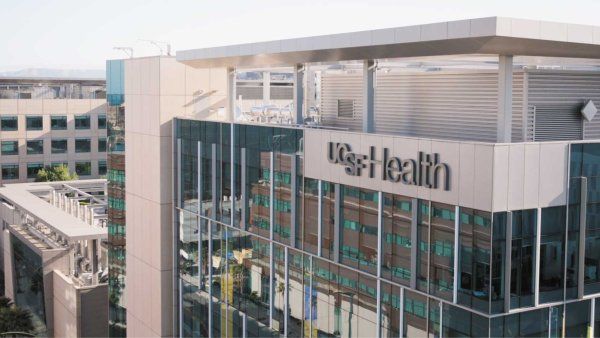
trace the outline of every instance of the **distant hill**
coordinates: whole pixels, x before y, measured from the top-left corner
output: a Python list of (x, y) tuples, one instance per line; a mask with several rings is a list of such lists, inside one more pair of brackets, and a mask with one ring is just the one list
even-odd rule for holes
[(105, 70), (101, 69), (58, 69), (36, 68), (29, 68), (16, 71), (12, 71), (0, 72), (0, 77), (24, 77), (47, 78), (85, 78), (94, 79), (105, 78)]

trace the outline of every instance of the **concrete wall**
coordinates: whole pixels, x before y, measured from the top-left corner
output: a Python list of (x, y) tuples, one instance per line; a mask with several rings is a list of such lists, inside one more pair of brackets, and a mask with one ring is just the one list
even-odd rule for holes
[[(489, 211), (500, 211), (564, 205), (566, 201), (569, 142), (523, 143), (502, 144), (448, 141), (333, 131), (306, 129), (305, 134), (305, 173), (308, 177), (375, 190)], [(377, 160), (381, 160), (382, 147), (388, 148), (391, 156), (396, 156), (402, 159), (417, 159), (419, 151), (429, 154), (436, 153), (440, 154), (440, 162), (446, 163), (450, 169), (450, 187), (448, 191), (398, 183), (382, 180), (380, 166), (376, 167), (375, 178), (370, 178), (365, 170), (360, 177), (346, 174), (343, 165), (329, 163), (327, 159), (327, 150), (328, 142), (350, 143), (353, 152), (361, 154), (369, 154), (369, 147), (375, 145)]]
[[(19, 155), (0, 155), (0, 164), (19, 164), (19, 180), (2, 180), (1, 183), (27, 182), (27, 163), (42, 163), (49, 165), (53, 162), (67, 162), (71, 171), (75, 171), (75, 161), (92, 161), (92, 175), (84, 178), (98, 178), (98, 160), (106, 160), (106, 153), (97, 151), (99, 137), (105, 138), (107, 134), (106, 129), (98, 129), (97, 116), (106, 114), (106, 99), (0, 99), (0, 116), (18, 116), (18, 131), (0, 131), (0, 141), (18, 141), (19, 149)], [(44, 154), (34, 155), (27, 155), (26, 141), (37, 139), (44, 139)], [(51, 154), (51, 139), (68, 139), (68, 152), (64, 154)], [(26, 131), (26, 116), (43, 116), (43, 130)], [(51, 130), (50, 121), (52, 115), (67, 115), (67, 130)], [(91, 153), (75, 153), (75, 138), (91, 138)], [(75, 130), (75, 115), (89, 115), (91, 122), (90, 130)]]
[(53, 272), (51, 275), (52, 278), (53, 290), (52, 294), (53, 298), (53, 304), (54, 334), (55, 337), (75, 337), (80, 336), (79, 317), (79, 313), (78, 309), (79, 305), (79, 301), (77, 292), (71, 280), (67, 279), (61, 272)]
[(172, 119), (177, 116), (189, 116), (220, 119), (217, 113), (220, 107), (226, 107), (226, 73), (225, 69), (197, 70), (177, 62), (171, 57), (151, 57), (125, 60), (125, 126), (127, 150), (125, 155), (126, 177), (126, 209), (127, 229), (126, 278), (127, 334), (132, 337), (147, 336), (169, 336), (173, 334), (174, 293), (173, 278), (173, 261), (172, 178), (173, 162)]
[(54, 270), (53, 277), (53, 301), (54, 337), (104, 337), (108, 335), (108, 286), (105, 284), (92, 287), (86, 287), (80, 288), (75, 286), (72, 281), (63, 274)]

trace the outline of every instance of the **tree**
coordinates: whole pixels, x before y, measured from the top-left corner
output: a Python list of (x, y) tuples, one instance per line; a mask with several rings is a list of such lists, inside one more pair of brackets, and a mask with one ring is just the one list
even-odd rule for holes
[(8, 297), (0, 297), (0, 335), (9, 332), (31, 333), (34, 329), (31, 313), (27, 310), (17, 307)]
[(47, 166), (39, 170), (36, 177), (36, 182), (42, 182), (65, 181), (75, 180), (79, 178), (76, 173), (71, 173), (66, 165), (59, 165), (57, 166)]

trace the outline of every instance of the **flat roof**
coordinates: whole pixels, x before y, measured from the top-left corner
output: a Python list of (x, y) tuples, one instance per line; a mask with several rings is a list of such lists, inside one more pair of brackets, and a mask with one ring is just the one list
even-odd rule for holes
[(17, 208), (25, 211), (30, 215), (67, 238), (73, 240), (100, 239), (107, 238), (107, 229), (93, 226), (51, 204), (33, 193), (54, 190), (58, 185), (65, 184), (75, 187), (88, 187), (91, 185), (98, 185), (103, 184), (107, 181), (103, 179), (97, 179), (95, 180), (85, 180), (61, 182), (24, 183), (8, 184), (0, 188), (0, 196)]
[(71, 78), (49, 77), (32, 77), (24, 76), (20, 77), (4, 76), (0, 76), (0, 84), (36, 84), (36, 85), (40, 83), (45, 84), (75, 84), (92, 85), (96, 85), (101, 86), (106, 84), (106, 80), (102, 78)]
[(584, 58), (600, 58), (600, 27), (585, 25), (499, 17), (482, 18), (355, 32), (225, 46), (178, 51), (176, 57), (178, 61), (190, 66), (199, 68), (245, 66), (278, 66), (309, 62), (333, 62), (338, 61), (443, 55), (472, 54), (493, 54)]

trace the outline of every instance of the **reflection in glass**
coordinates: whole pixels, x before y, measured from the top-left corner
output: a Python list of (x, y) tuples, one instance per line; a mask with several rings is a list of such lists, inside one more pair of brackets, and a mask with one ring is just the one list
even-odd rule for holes
[(418, 200), (417, 223), (417, 239), (418, 243), (417, 254), (417, 269), (416, 273), (417, 281), (417, 289), (428, 293), (428, 271), (429, 263), (428, 265), (429, 257), (429, 232), (430, 216), (429, 214), (430, 206), (428, 201)]
[(534, 288), (535, 282), (534, 275), (535, 271), (534, 264), (535, 264), (534, 253), (537, 222), (537, 210), (534, 209), (530, 210), (514, 211), (512, 216), (513, 220), (512, 227), (511, 277), (511, 308), (517, 308), (529, 306), (533, 306), (534, 299)]
[(470, 306), (485, 313), (489, 311), (490, 270), (491, 234), (491, 213), (465, 208), (460, 208), (460, 231), (459, 238), (460, 248), (458, 298), (458, 303)]
[(506, 262), (506, 236), (507, 216), (506, 212), (493, 213), (492, 232), (493, 241), (492, 246), (492, 275), (490, 293), (491, 307), (491, 313), (497, 313), (504, 312), (504, 274), (508, 268)]
[(317, 255), (320, 243), (318, 241), (318, 202), (319, 204), (318, 195), (318, 188), (319, 180), (307, 178), (304, 181), (304, 193), (303, 197), (304, 201), (303, 234), (303, 250)]
[(383, 236), (382, 240), (383, 244), (382, 260), (382, 277), (386, 278), (405, 285), (409, 285), (411, 276), (410, 266), (411, 248), (412, 198), (389, 194), (385, 193), (383, 204)]
[(455, 206), (432, 202), (431, 205), (431, 217), (430, 266), (429, 270), (430, 292), (432, 294), (448, 300), (452, 300), (454, 285), (454, 257), (455, 213)]
[(539, 299), (540, 303), (563, 300), (564, 287), (564, 259), (566, 216), (566, 209), (563, 205), (559, 207), (542, 208), (541, 222), (540, 255)]
[(341, 190), (341, 208), (340, 213), (341, 217), (340, 222), (340, 261), (344, 264), (375, 274), (377, 269), (377, 251), (378, 247), (377, 243), (378, 233), (378, 193), (370, 190), (351, 187), (343, 186)]

